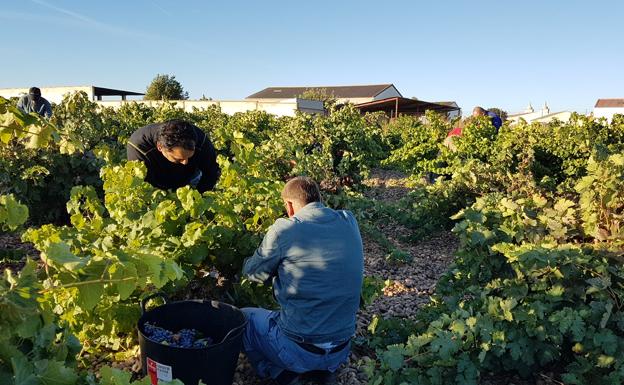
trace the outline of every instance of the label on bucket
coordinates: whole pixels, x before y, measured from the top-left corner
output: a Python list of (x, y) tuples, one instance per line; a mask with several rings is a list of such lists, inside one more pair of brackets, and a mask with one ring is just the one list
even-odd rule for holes
[(172, 382), (172, 367), (165, 365), (159, 363), (153, 360), (148, 357), (147, 360), (148, 374), (150, 378), (152, 385), (158, 385), (159, 381), (168, 382)]

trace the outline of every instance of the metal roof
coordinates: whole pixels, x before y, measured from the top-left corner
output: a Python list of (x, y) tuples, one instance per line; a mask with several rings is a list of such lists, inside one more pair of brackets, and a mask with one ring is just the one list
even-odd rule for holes
[(294, 98), (309, 90), (324, 90), (330, 95), (336, 98), (358, 98), (375, 97), (390, 87), (394, 87), (393, 84), (379, 84), (375, 85), (336, 86), (293, 87), (269, 87), (262, 90), (247, 97), (247, 99), (277, 99)]
[(140, 93), (136, 92), (121, 90), (106, 88), (93, 86), (95, 96), (137, 96), (144, 95), (144, 93)]
[(398, 109), (398, 114), (423, 114), (425, 111), (430, 110), (443, 113), (460, 110), (459, 107), (450, 106), (413, 99), (395, 97), (354, 105), (362, 112), (387, 111)]

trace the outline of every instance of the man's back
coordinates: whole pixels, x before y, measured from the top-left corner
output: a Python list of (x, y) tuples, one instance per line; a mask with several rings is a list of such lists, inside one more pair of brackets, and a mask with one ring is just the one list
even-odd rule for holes
[[(245, 265), (243, 273), (253, 272), (259, 266), (255, 263), (262, 260), (260, 255), (278, 254), (273, 257), (279, 260), (276, 276), (273, 283), (275, 295), (281, 307), (278, 323), (284, 332), (293, 339), (313, 343), (333, 342), (349, 338), (355, 332), (355, 316), (358, 309), (363, 276), (363, 251), (361, 238), (356, 220), (350, 212), (333, 210), (318, 202), (314, 202), (305, 206), (290, 219), (280, 219), (272, 226), (267, 235), (268, 242)], [(265, 246), (281, 250), (261, 250)]]

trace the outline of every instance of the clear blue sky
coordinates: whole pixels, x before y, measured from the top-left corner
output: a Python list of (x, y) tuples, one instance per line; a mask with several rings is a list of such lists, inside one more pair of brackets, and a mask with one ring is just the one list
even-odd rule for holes
[(0, 11), (0, 29), (3, 39), (0, 78), (0, 87), (22, 87), (34, 85), (89, 85), (143, 91), (157, 73), (174, 74), (192, 98), (239, 99), (268, 86), (300, 86), (394, 83), (404, 96), (431, 101), (455, 99), (466, 112), (476, 105), (497, 106), (512, 112), (524, 109), (529, 101), (538, 108), (547, 100), (552, 110), (590, 110), (598, 97), (624, 97), (624, 1), (440, 1), (228, 1), (181, 1), (149, 0), (117, 1), (22, 0), (3, 2)]

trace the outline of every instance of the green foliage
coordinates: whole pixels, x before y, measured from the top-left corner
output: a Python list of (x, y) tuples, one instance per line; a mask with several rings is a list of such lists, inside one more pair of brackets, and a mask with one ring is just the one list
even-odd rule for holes
[(144, 96), (144, 100), (183, 100), (188, 99), (188, 93), (184, 91), (182, 86), (179, 81), (176, 80), (174, 75), (161, 74), (157, 74), (148, 87)]
[(4, 231), (9, 230), (13, 231), (25, 223), (28, 218), (28, 208), (15, 199), (14, 195), (0, 195), (0, 230)]
[[(223, 161), (222, 189), (202, 195), (187, 186), (171, 193), (159, 190), (144, 182), (145, 166), (137, 161), (118, 166), (107, 166), (102, 169), (104, 202), (99, 199), (92, 187), (74, 187), (67, 206), (72, 227), (56, 227), (49, 225), (27, 231), (23, 238), (34, 243), (47, 267), (45, 284), (50, 290), (43, 299), (54, 305), (62, 320), (68, 323), (87, 348), (97, 350), (99, 345), (114, 350), (129, 348), (134, 342), (132, 331), (139, 315), (136, 304), (142, 295), (154, 289), (173, 289), (192, 277), (194, 265), (213, 267), (231, 276), (241, 269), (243, 257), (251, 254), (261, 238), (260, 234), (281, 214), (282, 207), (279, 198), (280, 184), (249, 175), (240, 175), (236, 165)], [(239, 193), (245, 190), (249, 195)]]
[(583, 214), (584, 230), (587, 236), (595, 238), (600, 241), (607, 241), (617, 239), (624, 239), (624, 197), (622, 193), (624, 189), (624, 154), (615, 154), (597, 161), (590, 158), (587, 169), (588, 175), (582, 178), (576, 186), (576, 190), (580, 195), (580, 203), (584, 208)]
[(4, 276), (0, 283), (0, 379), (3, 384), (11, 385), (26, 384), (50, 384), (71, 385), (76, 384), (78, 377), (75, 370), (75, 357), (81, 347), (75, 337), (57, 325), (51, 309), (39, 302), (42, 287), (36, 275), (36, 267), (34, 262), (28, 261), (17, 277), (9, 270), (4, 270)]
[(441, 145), (451, 127), (449, 123), (441, 115), (430, 112), (426, 114), (427, 124), (423, 124), (421, 120), (417, 117), (411, 116), (400, 116), (392, 121), (384, 128), (384, 132), (389, 141), (396, 144), (398, 137), (400, 145), (392, 151), (389, 157), (382, 161), (382, 165), (386, 166), (390, 166), (411, 174), (423, 174), (435, 168), (438, 161), (438, 157), (441, 150)]
[(299, 95), (297, 97), (302, 99), (322, 101), (325, 108), (329, 109), (336, 104), (337, 100), (334, 94), (325, 88), (308, 88)]
[(373, 276), (366, 276), (363, 280), (362, 290), (361, 297), (361, 305), (365, 306), (369, 305), (377, 298), (382, 294), (384, 288), (390, 284), (390, 280), (384, 280), (381, 278)]
[(7, 99), (0, 97), (0, 146), (4, 146), (16, 140), (23, 142), (25, 147), (30, 149), (44, 147), (48, 145), (54, 138), (53, 136), (56, 132), (54, 126), (45, 119), (35, 114), (27, 114), (18, 108)]
[(577, 182), (576, 189), (581, 196), (561, 195), (539, 191), (535, 186), (506, 192), (493, 192), (477, 199), (475, 203), (454, 217), (459, 221), (454, 230), (460, 237), (462, 245), (452, 266), (439, 282), (432, 303), (419, 314), (419, 321), (406, 341), (378, 349), (379, 364), (368, 363), (372, 383), (399, 384), (403, 382), (423, 384), (451, 383), (478, 384), (482, 372), (514, 371), (526, 377), (555, 364), (562, 370), (561, 377), (567, 383), (621, 383), (623, 379), (624, 331), (621, 318), (624, 314), (624, 271), (622, 267), (622, 247), (624, 239), (619, 231), (604, 231), (618, 229), (622, 195), (621, 153), (589, 161), (586, 177)]

